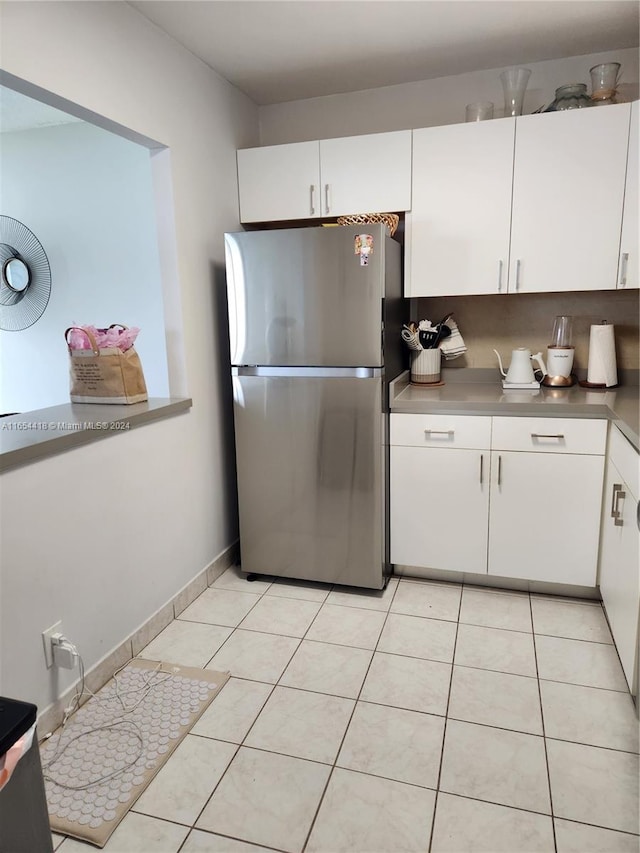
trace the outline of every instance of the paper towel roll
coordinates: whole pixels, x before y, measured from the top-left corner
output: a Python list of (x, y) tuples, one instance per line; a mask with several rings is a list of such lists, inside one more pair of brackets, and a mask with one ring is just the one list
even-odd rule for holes
[(618, 384), (614, 334), (614, 326), (610, 324), (600, 324), (590, 326), (590, 337), (587, 382), (594, 384), (600, 384), (610, 387)]

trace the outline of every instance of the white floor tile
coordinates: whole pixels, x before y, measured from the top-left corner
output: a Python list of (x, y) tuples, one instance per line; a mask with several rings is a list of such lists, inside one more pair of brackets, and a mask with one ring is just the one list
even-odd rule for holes
[(423, 853), (428, 849), (435, 794), (430, 790), (336, 768), (332, 775), (306, 849), (307, 853), (414, 853)]
[(231, 678), (192, 728), (192, 733), (198, 735), (238, 744), (242, 742), (273, 689), (271, 685), (253, 681)]
[(639, 777), (638, 756), (627, 753), (547, 739), (547, 747), (551, 788), (555, 816), (617, 830), (637, 833), (639, 829)]
[(294, 638), (236, 629), (227, 642), (213, 658), (207, 668), (220, 671), (229, 671), (234, 677), (276, 684), (300, 642)]
[(539, 677), (543, 679), (613, 690), (628, 692), (626, 681), (614, 646), (591, 642), (536, 635), (535, 640)]
[(592, 604), (572, 603), (557, 600), (551, 597), (547, 598), (532, 596), (531, 603), (533, 613), (534, 633), (566, 638), (612, 644), (613, 640), (601, 606), (596, 606)]
[(324, 604), (306, 635), (305, 639), (373, 650), (377, 644), (387, 613), (358, 608)]
[(263, 751), (241, 747), (197, 823), (197, 827), (209, 830), (238, 839), (292, 853), (300, 853), (312, 823), (330, 773), (330, 768), (325, 765)]
[(55, 851), (64, 840), (66, 836), (53, 832), (51, 834), (53, 847)]
[(447, 722), (440, 790), (446, 792), (546, 814), (550, 814), (549, 790), (543, 738), (517, 732), (508, 731), (452, 720)]
[(260, 595), (256, 595), (246, 592), (239, 592), (231, 590), (208, 588), (190, 605), (180, 614), (179, 619), (182, 620), (234, 627), (238, 625), (251, 609), (260, 599)]
[(355, 607), (366, 609), (382, 611), (388, 611), (392, 601), (398, 585), (397, 579), (390, 579), (385, 590), (369, 590), (353, 588), (342, 586), (336, 586), (327, 598), (327, 604)]
[(148, 646), (141, 651), (139, 657), (149, 660), (164, 661), (190, 667), (204, 667), (232, 633), (232, 628), (187, 622), (175, 620), (166, 627)]
[(294, 580), (276, 579), (264, 594), (280, 597), (307, 600), (321, 603), (325, 601), (332, 587), (330, 584), (325, 584)]
[(200, 830), (194, 829), (189, 835), (185, 844), (181, 849), (180, 853), (273, 853), (265, 848)]
[(476, 853), (555, 853), (552, 820), (550, 816), (536, 814), (486, 802), (440, 793), (437, 799), (434, 829), (431, 853), (461, 853), (465, 851)]
[(448, 714), (450, 718), (539, 735), (543, 734), (537, 679), (528, 677), (466, 667), (454, 666), (453, 676)]
[(540, 684), (546, 736), (552, 738), (637, 753), (639, 744), (639, 726), (631, 696), (625, 693), (542, 680)]
[(456, 631), (456, 624), (452, 622), (390, 613), (381, 636), (377, 649), (378, 651), (427, 659), (448, 663), (452, 662)]
[(212, 584), (211, 588), (221, 588), (228, 589), (255, 594), (261, 594), (268, 590), (274, 579), (270, 577), (261, 576), (252, 581), (247, 581), (248, 575), (237, 566), (231, 566)]
[(284, 687), (276, 687), (256, 720), (245, 741), (245, 745), (270, 751), (329, 764), (334, 762), (355, 705), (353, 700)]
[(637, 853), (640, 849), (640, 840), (638, 836), (555, 818), (554, 818), (557, 848), (557, 853)]
[(444, 718), (380, 705), (358, 702), (337, 760), (338, 766), (411, 784), (435, 788), (437, 784), (444, 731)]
[(264, 595), (241, 623), (240, 627), (245, 630), (251, 630), (293, 637), (302, 638), (313, 621), (321, 605), (315, 602)]
[(391, 612), (407, 615), (419, 616), (456, 622), (458, 618), (461, 594), (461, 589), (459, 585), (430, 582), (417, 583), (401, 580), (391, 606)]
[(459, 624), (455, 660), (456, 664), (508, 673), (536, 677), (536, 670), (533, 639), (531, 634), (500, 629)]
[(371, 663), (360, 698), (365, 701), (444, 716), (446, 711), (451, 675), (451, 665), (439, 662), (376, 652)]
[[(102, 850), (106, 853), (177, 853), (187, 835), (190, 828), (132, 812), (129, 812), (118, 826)], [(94, 845), (86, 843), (67, 837), (58, 849), (63, 853), (88, 853), (97, 849)]]
[(372, 652), (368, 650), (313, 641), (303, 640), (297, 650), (279, 682), (280, 685), (314, 691), (352, 699), (357, 698), (372, 658)]
[(499, 593), (488, 590), (479, 590), (475, 588), (465, 587), (462, 596), (462, 603), (460, 617), (460, 622), (480, 626), (497, 628), (532, 633), (532, 628), (529, 595)]
[(236, 745), (188, 734), (136, 802), (133, 808), (137, 812), (192, 826), (236, 752)]

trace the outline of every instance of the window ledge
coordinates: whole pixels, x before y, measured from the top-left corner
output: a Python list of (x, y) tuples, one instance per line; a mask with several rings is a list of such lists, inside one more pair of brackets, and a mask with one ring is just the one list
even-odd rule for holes
[(79, 404), (71, 403), (0, 418), (0, 471), (35, 461), (39, 459), (162, 419), (188, 411), (192, 405), (191, 398), (151, 398), (146, 402), (129, 405)]

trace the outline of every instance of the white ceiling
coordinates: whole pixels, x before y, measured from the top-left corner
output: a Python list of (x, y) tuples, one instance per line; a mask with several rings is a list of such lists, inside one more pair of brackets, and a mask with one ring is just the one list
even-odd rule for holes
[(260, 105), (429, 79), (437, 77), (638, 46), (639, 4), (633, 0), (138, 0), (130, 4)]

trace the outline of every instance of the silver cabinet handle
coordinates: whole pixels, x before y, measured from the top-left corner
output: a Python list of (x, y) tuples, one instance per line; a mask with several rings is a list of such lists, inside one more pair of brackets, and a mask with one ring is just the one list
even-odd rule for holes
[(498, 466), (497, 481), (497, 485), (500, 486), (501, 484), (501, 457), (499, 454), (498, 459)]
[(620, 269), (619, 288), (625, 288), (627, 284), (627, 274), (629, 257), (629, 253), (623, 253), (621, 259)]
[(311, 184), (310, 187), (310, 214), (315, 216), (315, 185)]
[(480, 481), (481, 486), (483, 483), (483, 462), (484, 456), (482, 453), (480, 456), (480, 475), (479, 473)]
[(327, 184), (325, 184), (325, 208), (326, 208), (325, 212), (328, 214), (330, 211), (330, 186), (327, 182)]
[(619, 501), (624, 499), (626, 495), (622, 488), (622, 484), (613, 484), (612, 495), (611, 517), (614, 518), (614, 526), (623, 526), (624, 522), (621, 516), (621, 512), (619, 508)]
[(561, 440), (565, 439), (564, 434), (545, 434), (531, 433), (531, 438), (536, 439), (546, 438), (549, 439), (556, 439)]
[(503, 265), (503, 261), (501, 258), (499, 261), (498, 285), (498, 293), (500, 293), (502, 289), (502, 285)]
[(425, 429), (424, 431), (425, 435), (441, 435), (454, 436), (454, 430), (439, 430)]
[(521, 259), (516, 259), (516, 271), (515, 290), (518, 291), (520, 286), (521, 261)]

